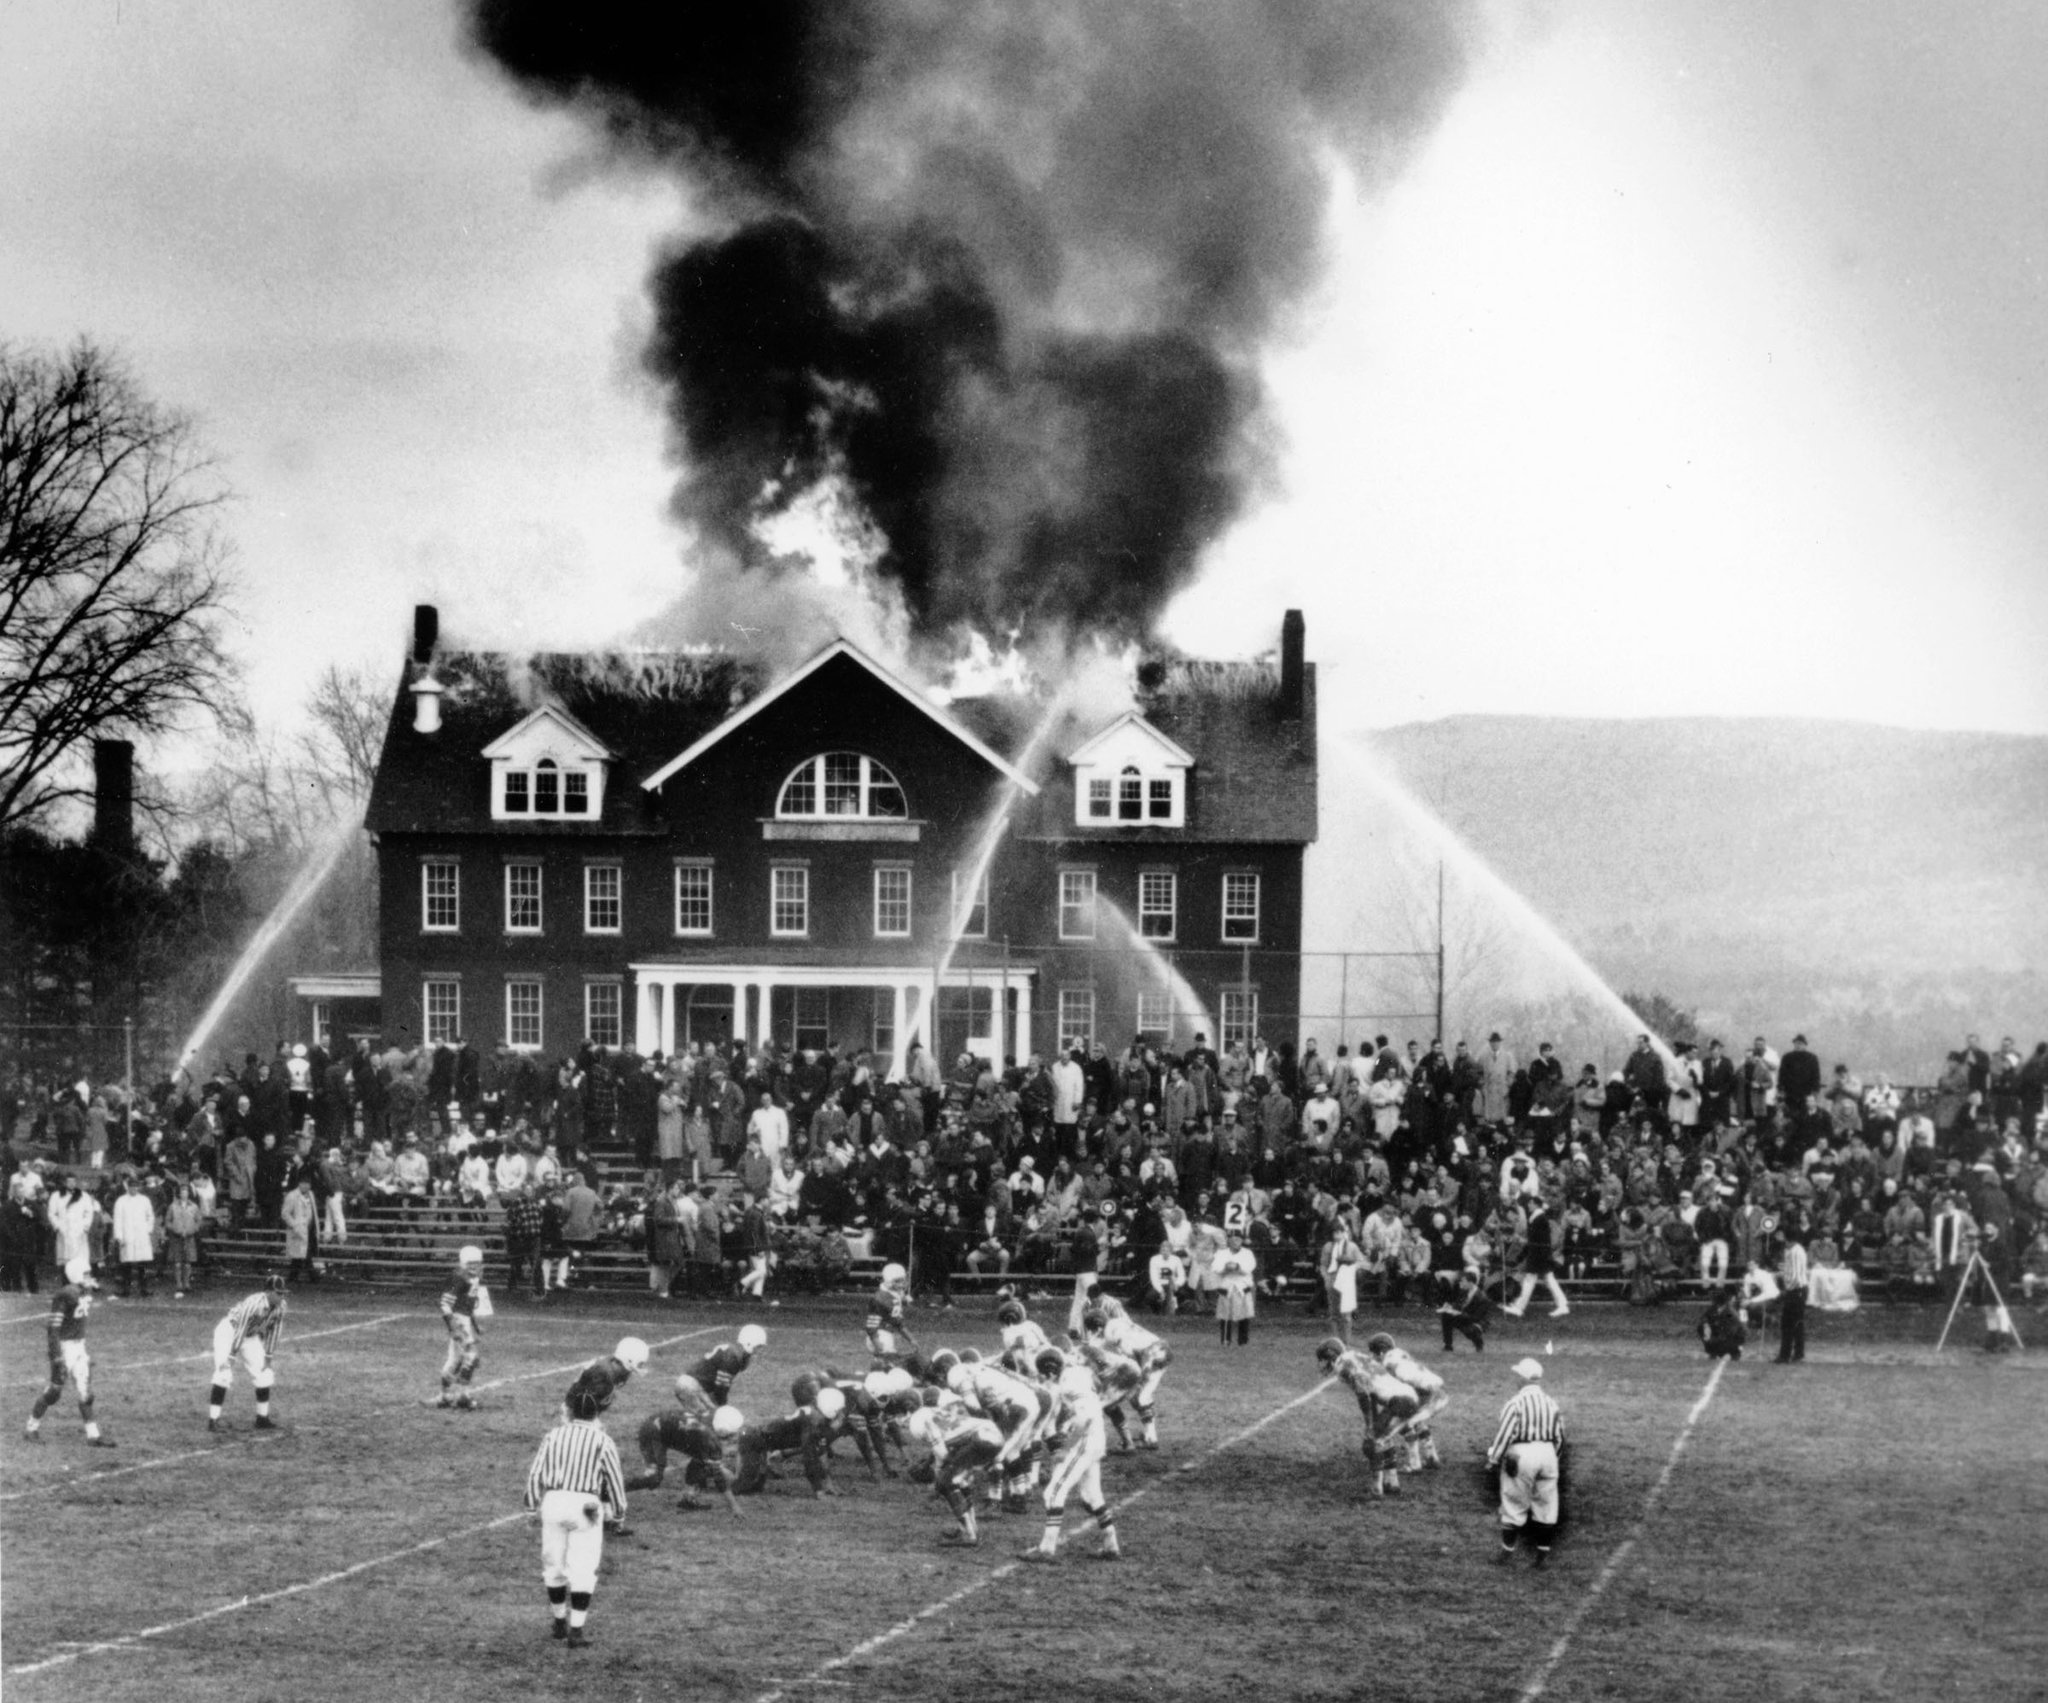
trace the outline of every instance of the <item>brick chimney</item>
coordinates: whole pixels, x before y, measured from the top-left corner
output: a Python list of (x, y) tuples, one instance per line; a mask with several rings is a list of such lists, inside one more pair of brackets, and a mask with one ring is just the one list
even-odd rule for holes
[(1281, 635), (1280, 660), (1280, 702), (1282, 717), (1298, 721), (1305, 714), (1305, 622), (1301, 610), (1291, 609), (1284, 613)]
[(133, 792), (133, 743), (123, 739), (99, 739), (94, 742), (95, 789), (92, 843), (110, 853), (126, 855), (134, 851)]
[(437, 733), (441, 727), (440, 699), (445, 689), (432, 670), (432, 659), (438, 640), (438, 611), (434, 605), (420, 604), (415, 607), (414, 634), (411, 660), (418, 671), (410, 687), (415, 703), (414, 731), (427, 735)]
[(415, 607), (412, 661), (423, 665), (430, 662), (438, 641), (438, 611), (435, 605), (418, 603)]

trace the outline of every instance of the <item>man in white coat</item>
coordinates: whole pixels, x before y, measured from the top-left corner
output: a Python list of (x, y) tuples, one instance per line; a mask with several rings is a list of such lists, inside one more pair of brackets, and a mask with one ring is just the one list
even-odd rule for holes
[(148, 1274), (155, 1255), (156, 1213), (151, 1199), (143, 1189), (139, 1178), (131, 1175), (125, 1181), (122, 1194), (116, 1200), (112, 1215), (112, 1233), (121, 1275), (121, 1296), (130, 1297), (138, 1285), (142, 1297), (148, 1297)]
[(1072, 1159), (1078, 1155), (1077, 1131), (1085, 1100), (1085, 1075), (1071, 1051), (1067, 1051), (1057, 1060), (1051, 1070), (1053, 1097), (1052, 1117), (1060, 1156)]

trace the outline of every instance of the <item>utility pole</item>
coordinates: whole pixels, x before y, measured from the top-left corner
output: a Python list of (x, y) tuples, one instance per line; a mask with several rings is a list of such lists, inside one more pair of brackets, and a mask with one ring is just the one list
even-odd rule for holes
[(1438, 874), (1435, 1021), (1437, 1042), (1442, 1043), (1445, 1027), (1445, 864), (1440, 858)]
[(132, 1016), (123, 1019), (124, 1041), (124, 1097), (125, 1101), (124, 1120), (124, 1148), (125, 1144), (125, 1129), (132, 1123), (134, 1103), (134, 1055), (133, 1051), (134, 1023)]

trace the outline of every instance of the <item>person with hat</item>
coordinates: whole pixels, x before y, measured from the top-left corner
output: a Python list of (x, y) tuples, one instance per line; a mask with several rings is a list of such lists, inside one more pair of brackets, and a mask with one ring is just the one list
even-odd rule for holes
[(1524, 1357), (1511, 1368), (1520, 1385), (1504, 1406), (1496, 1435), (1487, 1452), (1487, 1464), (1500, 1472), (1499, 1518), (1501, 1533), (1499, 1561), (1511, 1560), (1526, 1528), (1534, 1551), (1534, 1565), (1546, 1565), (1560, 1518), (1560, 1452), (1565, 1442), (1565, 1428), (1557, 1404), (1542, 1387), (1543, 1367), (1536, 1359)]
[(587, 1620), (600, 1568), (607, 1519), (620, 1530), (627, 1510), (623, 1471), (615, 1444), (598, 1421), (599, 1407), (594, 1390), (572, 1390), (567, 1416), (544, 1436), (528, 1473), (524, 1505), (541, 1514), (543, 1578), (550, 1608), (552, 1637), (576, 1648), (588, 1646)]

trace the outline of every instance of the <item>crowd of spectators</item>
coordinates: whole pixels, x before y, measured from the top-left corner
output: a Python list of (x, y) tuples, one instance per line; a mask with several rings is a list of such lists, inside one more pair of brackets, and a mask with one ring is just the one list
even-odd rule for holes
[(35, 1264), (77, 1247), (126, 1285), (187, 1284), (215, 1227), (281, 1226), (292, 1276), (309, 1281), (365, 1208), (502, 1232), (520, 1280), (554, 1288), (597, 1246), (635, 1247), (660, 1293), (704, 1294), (829, 1285), (865, 1255), (905, 1262), (920, 1294), (943, 1306), (966, 1275), (1051, 1284), (1090, 1271), (1121, 1276), (1156, 1308), (1213, 1307), (1215, 1255), (1236, 1231), (1256, 1256), (1260, 1293), (1307, 1292), (1342, 1321), (1366, 1294), (1388, 1303), (1525, 1284), (1612, 1279), (1638, 1304), (1687, 1288), (1735, 1287), (1792, 1241), (1807, 1248), (1819, 1304), (1948, 1292), (1975, 1255), (2008, 1294), (2048, 1295), (2048, 1047), (1985, 1049), (1971, 1036), (1935, 1084), (1911, 1092), (1821, 1061), (1800, 1036), (1781, 1055), (1760, 1038), (1738, 1057), (1715, 1042), (1664, 1049), (1644, 1035), (1619, 1071), (1569, 1070), (1547, 1042), (1525, 1059), (1498, 1033), (1481, 1045), (1264, 1046), (1083, 1045), (1002, 1070), (964, 1055), (948, 1071), (915, 1046), (896, 1081), (861, 1049), (694, 1045), (671, 1059), (588, 1045), (559, 1062), (467, 1045), (292, 1047), (125, 1101), (117, 1088), (17, 1083), (0, 1104), (0, 1132), (54, 1158), (0, 1157), (11, 1179), (0, 1229), (0, 1284), (33, 1283)]

